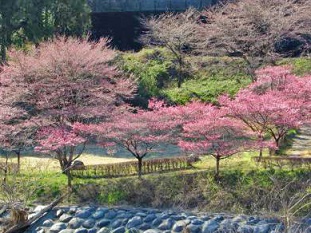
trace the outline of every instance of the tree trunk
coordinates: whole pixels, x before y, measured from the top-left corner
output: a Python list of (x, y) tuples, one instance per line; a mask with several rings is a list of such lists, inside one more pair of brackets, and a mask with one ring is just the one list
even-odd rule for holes
[(138, 160), (138, 177), (141, 178), (142, 174), (142, 158), (139, 157)]
[(262, 160), (263, 150), (264, 149), (260, 148), (259, 153), (258, 162), (260, 162)]
[(178, 63), (179, 63), (178, 67), (179, 65), (177, 72), (178, 78), (177, 76), (178, 81), (177, 79), (178, 83), (176, 84), (178, 84), (178, 88), (181, 88), (181, 85), (183, 81), (183, 78), (182, 75), (183, 77), (182, 72), (182, 62), (180, 59)]
[(20, 171), (20, 163), (21, 157), (20, 159), (21, 154), (20, 151), (15, 151), (15, 152), (17, 156), (17, 173), (21, 172)]
[(219, 181), (220, 166), (220, 158), (218, 157), (216, 157), (216, 163), (215, 176), (215, 180), (218, 181)]

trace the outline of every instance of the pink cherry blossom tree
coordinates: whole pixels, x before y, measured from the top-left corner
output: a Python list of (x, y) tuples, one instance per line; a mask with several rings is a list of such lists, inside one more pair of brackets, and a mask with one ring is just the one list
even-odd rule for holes
[[(250, 135), (248, 134), (246, 129), (239, 121), (226, 117), (225, 112), (213, 106), (201, 103), (202, 104), (196, 103), (195, 107), (198, 111), (200, 105), (201, 113), (192, 121), (187, 120), (183, 127), (182, 139), (179, 143), (180, 147), (187, 151), (196, 152), (201, 154), (210, 155), (214, 157), (216, 161), (215, 178), (219, 180), (220, 166), (220, 160), (227, 158), (245, 149), (248, 145)], [(189, 109), (192, 105), (184, 107)]]
[(178, 121), (170, 112), (172, 110), (163, 106), (159, 106), (161, 104), (156, 103), (157, 106), (153, 106), (153, 111), (143, 110), (139, 110), (136, 112), (126, 112), (117, 116), (115, 116), (109, 121), (98, 124), (93, 124), (87, 125), (78, 123), (74, 125), (75, 130), (96, 136), (98, 144), (107, 147), (118, 145), (126, 150), (138, 160), (137, 168), (139, 179), (142, 175), (142, 161), (148, 154), (156, 150), (157, 146), (171, 143), (175, 140), (176, 128)]
[[(108, 47), (106, 38), (96, 42), (90, 42), (86, 39), (78, 39), (61, 37), (52, 41), (45, 42), (27, 53), (11, 51), (10, 55), (11, 59), (6, 66), (2, 67), (0, 75), (0, 96), (2, 100), (1, 105), (17, 107), (27, 113), (27, 118), (43, 128), (38, 135), (37, 141), (38, 145), (37, 149), (45, 153), (56, 153), (62, 170), (67, 171), (73, 161), (81, 153), (75, 154), (74, 146), (82, 143), (82, 139), (74, 137), (71, 125), (76, 122), (89, 122), (102, 121), (115, 114), (122, 109), (122, 105), (126, 99), (131, 97), (135, 88), (132, 81), (123, 77), (116, 67), (111, 66), (110, 62), (115, 56), (115, 52)], [(53, 146), (47, 145), (53, 141)], [(61, 141), (56, 140), (59, 135)], [(61, 156), (59, 150), (63, 150)]]
[[(240, 120), (246, 126), (256, 133), (261, 142), (267, 134), (274, 140), (273, 148), (279, 148), (284, 138), (289, 130), (299, 128), (310, 116), (310, 77), (297, 77), (291, 74), (287, 67), (268, 67), (257, 72), (257, 82), (253, 83), (247, 88), (239, 92), (234, 99), (224, 96), (220, 97), (220, 103), (227, 112), (228, 116)], [(260, 158), (262, 155), (262, 150), (260, 150)]]

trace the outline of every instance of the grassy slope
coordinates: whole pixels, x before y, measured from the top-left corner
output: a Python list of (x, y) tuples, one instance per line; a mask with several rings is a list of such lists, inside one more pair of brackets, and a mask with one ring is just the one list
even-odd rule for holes
[[(144, 49), (137, 53), (127, 53), (119, 56), (117, 63), (121, 69), (130, 74), (138, 80), (140, 97), (144, 98), (157, 97), (165, 98), (171, 102), (182, 104), (194, 99), (212, 102), (216, 102), (219, 95), (225, 93), (233, 95), (240, 89), (248, 85), (252, 81), (245, 71), (246, 69), (245, 62), (239, 58), (225, 57), (187, 57), (189, 67), (185, 76), (186, 78), (181, 88), (177, 88), (176, 79), (176, 72), (174, 68), (174, 60), (166, 50), (161, 48), (155, 49)], [(279, 61), (278, 65), (291, 65), (295, 74), (302, 75), (311, 73), (311, 58), (287, 58)]]

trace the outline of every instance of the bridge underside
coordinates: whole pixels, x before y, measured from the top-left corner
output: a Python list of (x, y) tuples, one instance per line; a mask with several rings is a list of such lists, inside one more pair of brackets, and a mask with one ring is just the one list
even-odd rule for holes
[(218, 1), (216, 0), (88, 0), (88, 2), (91, 7), (93, 13), (114, 12), (153, 12), (178, 11), (182, 11), (190, 7), (201, 9), (209, 6)]

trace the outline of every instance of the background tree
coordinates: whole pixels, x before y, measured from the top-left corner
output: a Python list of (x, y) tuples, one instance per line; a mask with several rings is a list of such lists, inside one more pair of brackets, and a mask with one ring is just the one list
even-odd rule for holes
[(55, 1), (49, 0), (30, 0), (26, 1), (20, 0), (0, 0), (0, 35), (1, 57), (1, 61), (6, 61), (6, 49), (13, 44), (22, 47), (27, 41), (37, 45), (41, 41), (53, 37), (54, 35), (79, 36), (85, 35), (90, 25), (90, 10), (86, 0), (65, 0), (59, 0)]
[(168, 49), (174, 58), (176, 62), (177, 80), (178, 87), (181, 87), (184, 77), (184, 73), (188, 70), (185, 70), (189, 68), (185, 59), (185, 54), (190, 51), (194, 49), (198, 46), (198, 41), (199, 41), (197, 36), (198, 24), (197, 12), (193, 9), (190, 9), (182, 13), (165, 13), (158, 16), (154, 16), (148, 19), (143, 19), (142, 23), (146, 30), (145, 34), (141, 38), (141, 40), (144, 44), (154, 46), (162, 46)]
[(305, 42), (306, 49), (310, 49), (310, 41), (306, 40), (308, 34), (310, 37), (311, 23), (310, 15), (311, 7), (311, 0), (305, 0), (298, 1), (294, 0), (239, 0), (237, 1), (230, 1), (226, 4), (222, 5), (206, 10), (203, 14), (206, 22), (202, 24), (201, 36), (205, 38), (207, 45), (206, 53), (227, 53), (242, 57), (248, 65), (248, 71), (255, 80), (254, 71), (262, 64), (273, 63), (280, 54), (277, 53), (277, 44), (288, 38), (296, 39)]
[[(71, 125), (76, 122), (85, 122), (100, 121), (122, 109), (120, 106), (126, 98), (130, 98), (134, 89), (132, 82), (128, 79), (124, 79), (120, 73), (109, 62), (115, 57), (115, 52), (107, 47), (107, 40), (103, 39), (97, 43), (91, 43), (86, 40), (82, 40), (63, 37), (52, 41), (42, 43), (39, 47), (26, 54), (22, 52), (13, 52), (10, 55), (12, 59), (0, 74), (0, 80), (2, 84), (0, 88), (0, 95), (2, 99), (2, 105), (7, 106), (15, 106), (27, 112), (29, 119), (41, 127), (52, 127), (57, 131), (51, 131), (51, 133), (67, 130), (71, 136)], [(76, 158), (72, 149), (64, 151), (65, 155), (57, 158), (63, 170), (71, 166), (73, 160), (69, 158)], [(44, 153), (48, 149), (42, 144), (45, 138), (50, 139), (46, 134), (39, 134), (39, 147), (45, 147)], [(58, 147), (49, 147), (51, 153), (57, 152)], [(65, 141), (68, 138), (66, 133)], [(72, 140), (70, 136), (68, 140)]]

